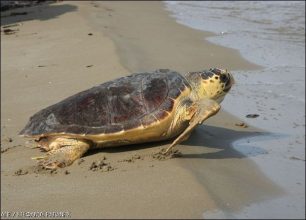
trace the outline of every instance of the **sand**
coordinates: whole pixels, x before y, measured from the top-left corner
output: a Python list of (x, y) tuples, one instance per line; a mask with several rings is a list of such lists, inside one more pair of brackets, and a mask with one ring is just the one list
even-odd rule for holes
[[(184, 72), (204, 69), (216, 66), (232, 69), (255, 69), (260, 67), (246, 61), (234, 50), (210, 44), (203, 39), (211, 34), (194, 30), (176, 23), (162, 8), (162, 2), (61, 2), (57, 3), (13, 10), (17, 12), (28, 12), (27, 15), (3, 17), (1, 26), (10, 24), (21, 23), (11, 29), (18, 29), (14, 34), (6, 35), (1, 31), (1, 150), (1, 190), (1, 212), (7, 215), (15, 212), (21, 216), (28, 212), (63, 212), (73, 218), (202, 218), (204, 212), (218, 208), (235, 212), (250, 204), (282, 196), (285, 192), (262, 173), (252, 161), (231, 147), (231, 143), (241, 138), (257, 136), (264, 132), (251, 127), (236, 126), (243, 121), (223, 111), (216, 116), (208, 120), (205, 126), (199, 126), (189, 139), (176, 148), (182, 153), (179, 157), (163, 160), (156, 159), (152, 155), (170, 142), (139, 145), (91, 152), (69, 167), (54, 172), (40, 171), (30, 157), (43, 154), (37, 149), (31, 149), (35, 144), (17, 135), (26, 123), (29, 117), (39, 110), (78, 92), (109, 80), (135, 72), (151, 70), (158, 68), (169, 68)], [(102, 161), (108, 165), (100, 166)]]

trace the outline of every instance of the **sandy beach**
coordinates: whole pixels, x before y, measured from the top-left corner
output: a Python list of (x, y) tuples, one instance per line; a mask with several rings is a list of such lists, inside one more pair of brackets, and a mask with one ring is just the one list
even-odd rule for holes
[[(27, 12), (27, 15), (9, 16), (10, 11), (1, 13), (1, 26), (18, 24), (12, 27), (16, 32), (12, 34), (1, 33), (1, 190), (1, 206), (2, 218), (17, 217), (26, 218), (25, 212), (62, 212), (72, 218), (205, 218), (205, 212), (218, 209), (236, 213), (253, 204), (271, 200), (285, 195), (287, 191), (264, 174), (252, 160), (232, 147), (232, 143), (240, 139), (264, 135), (266, 132), (251, 126), (236, 126), (244, 120), (223, 110), (194, 131), (189, 139), (176, 147), (182, 153), (177, 157), (164, 160), (151, 156), (162, 148), (168, 146), (170, 142), (152, 143), (91, 151), (81, 159), (69, 167), (52, 172), (37, 169), (35, 161), (31, 157), (44, 154), (37, 149), (31, 149), (36, 145), (33, 141), (19, 137), (18, 133), (34, 113), (71, 95), (107, 81), (136, 72), (146, 71), (162, 68), (174, 69), (182, 73), (215, 67), (244, 70), (254, 70), (262, 68), (242, 58), (237, 50), (222, 47), (203, 40), (213, 34), (192, 29), (177, 23), (171, 18), (161, 2), (91, 2), (61, 2), (11, 10), (15, 12)], [(101, 160), (107, 161), (113, 169), (107, 172), (92, 169), (92, 163)], [(298, 211), (297, 218), (303, 212)]]

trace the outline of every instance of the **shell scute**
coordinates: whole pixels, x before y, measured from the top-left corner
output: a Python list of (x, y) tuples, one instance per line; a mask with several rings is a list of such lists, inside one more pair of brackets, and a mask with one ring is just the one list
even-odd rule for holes
[(130, 120), (128, 121), (123, 124), (123, 128), (124, 130), (128, 130), (136, 128), (140, 126), (140, 122), (139, 119), (133, 119), (135, 120)]
[(145, 78), (142, 82), (143, 94), (145, 104), (149, 112), (153, 111), (164, 102), (168, 94), (168, 89), (167, 78), (164, 76), (157, 75), (153, 75), (149, 78)]

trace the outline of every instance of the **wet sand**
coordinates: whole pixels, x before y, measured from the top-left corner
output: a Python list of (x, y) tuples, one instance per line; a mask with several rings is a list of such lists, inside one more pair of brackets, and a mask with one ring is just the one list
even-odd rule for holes
[[(179, 157), (165, 160), (156, 159), (152, 155), (163, 147), (168, 146), (169, 142), (133, 146), (89, 152), (82, 160), (54, 173), (38, 170), (30, 157), (43, 154), (37, 149), (30, 149), (35, 144), (17, 136), (31, 115), (39, 110), (78, 92), (109, 80), (135, 72), (151, 70), (158, 68), (170, 68), (183, 72), (205, 69), (216, 66), (231, 69), (255, 69), (259, 67), (242, 59), (237, 51), (207, 43), (203, 40), (208, 34), (179, 25), (163, 10), (160, 2), (64, 2), (14, 10), (30, 12), (25, 17), (11, 16), (3, 18), (1, 26), (19, 22), (18, 31), (11, 35), (5, 35), (1, 32), (2, 79), (1, 84), (1, 150), (9, 149), (1, 154), (1, 162), (2, 212), (41, 211), (68, 212), (72, 218), (202, 218), (205, 211), (219, 208), (237, 211), (251, 203), (264, 201), (284, 194), (283, 190), (261, 173), (253, 162), (231, 147), (232, 142), (244, 137), (260, 136), (263, 132), (251, 127), (244, 128), (236, 125), (242, 120), (222, 111), (197, 129), (188, 140), (176, 148), (183, 154)], [(93, 169), (93, 162), (104, 160), (114, 170)]]

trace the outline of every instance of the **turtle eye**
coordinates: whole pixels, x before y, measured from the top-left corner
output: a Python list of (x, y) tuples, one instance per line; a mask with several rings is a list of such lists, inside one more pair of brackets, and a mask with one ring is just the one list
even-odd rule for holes
[(220, 77), (220, 81), (224, 83), (226, 83), (228, 80), (229, 79), (227, 75), (226, 74), (222, 74)]

